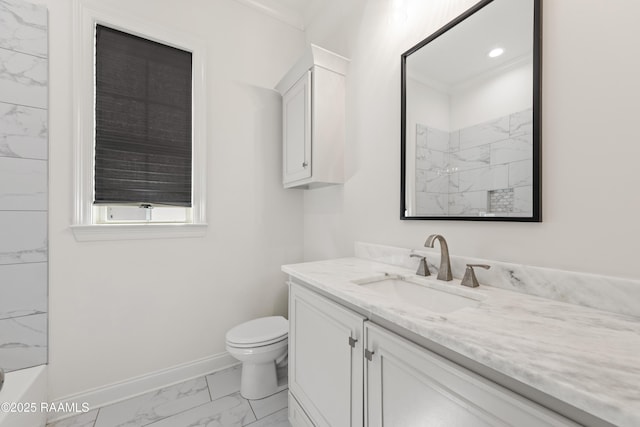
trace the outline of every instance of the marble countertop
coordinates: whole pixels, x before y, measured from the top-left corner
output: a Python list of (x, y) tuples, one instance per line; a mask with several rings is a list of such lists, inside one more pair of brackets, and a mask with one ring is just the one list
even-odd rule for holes
[[(434, 313), (416, 305), (391, 301), (379, 293), (351, 282), (381, 275), (385, 273), (416, 277), (415, 272), (405, 268), (358, 258), (339, 259), (288, 265), (281, 267), (284, 272), (363, 310), (408, 330), (584, 411), (618, 426), (640, 426), (640, 318), (603, 311), (483, 285), (470, 290), (482, 298), (477, 306), (463, 308), (450, 313)], [(460, 287), (458, 279), (451, 282), (438, 282), (445, 286)]]

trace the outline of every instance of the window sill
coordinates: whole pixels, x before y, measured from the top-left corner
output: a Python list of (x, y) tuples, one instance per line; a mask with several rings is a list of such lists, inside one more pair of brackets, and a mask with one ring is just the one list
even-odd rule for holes
[(107, 224), (85, 225), (71, 225), (71, 229), (75, 237), (76, 241), (96, 241), (119, 240), (158, 239), (163, 238), (187, 238), (202, 237), (206, 234), (207, 228), (207, 223), (195, 224)]

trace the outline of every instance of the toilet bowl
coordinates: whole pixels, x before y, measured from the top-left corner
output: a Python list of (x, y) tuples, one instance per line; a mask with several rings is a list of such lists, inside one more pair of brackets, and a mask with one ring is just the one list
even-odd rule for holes
[(255, 319), (236, 326), (226, 333), (226, 349), (234, 357), (242, 362), (241, 385), (241, 395), (247, 399), (260, 399), (275, 393), (278, 389), (276, 370), (276, 365), (286, 361), (288, 346), (288, 322), (283, 316), (273, 316)]

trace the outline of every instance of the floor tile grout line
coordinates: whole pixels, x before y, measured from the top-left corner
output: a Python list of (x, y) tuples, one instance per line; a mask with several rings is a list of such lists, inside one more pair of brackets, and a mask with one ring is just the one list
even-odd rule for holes
[(254, 409), (251, 403), (251, 400), (247, 399), (246, 399), (248, 404), (251, 411), (254, 416), (255, 420), (254, 422), (258, 420), (257, 414), (256, 414)]
[(96, 416), (92, 423), (90, 427), (95, 427), (96, 424), (102, 408), (97, 408)]
[[(213, 401), (236, 394), (240, 394), (240, 396), (244, 399), (248, 401), (250, 400), (243, 397), (240, 393), (240, 389), (231, 392), (220, 396), (215, 399), (213, 399), (212, 390), (210, 387), (210, 392), (211, 400)], [(211, 376), (223, 371), (218, 371), (206, 375), (205, 377)], [(227, 368), (230, 370), (236, 368)], [(208, 378), (207, 380), (207, 384), (209, 385)]]
[[(258, 418), (254, 410), (254, 416), (255, 414), (257, 420), (265, 418), (278, 412), (286, 408), (288, 408), (288, 401), (286, 407), (280, 408), (278, 409), (273, 412), (267, 414), (260, 418)], [(288, 388), (283, 390), (282, 390), (266, 397), (264, 399), (266, 399), (272, 396), (274, 396), (280, 393), (287, 392), (288, 394)], [(252, 410), (254, 409), (252, 405), (251, 404), (251, 400), (246, 399), (249, 401)], [(258, 400), (262, 400), (262, 399), (258, 399)]]
[[(153, 424), (167, 419), (184, 413), (195, 409), (208, 404), (212, 402), (209, 386), (208, 381), (207, 383), (206, 375), (194, 378), (187, 381), (195, 381), (200, 378), (204, 378), (210, 400), (199, 405), (194, 406), (175, 413), (170, 415), (165, 416), (152, 421), (149, 423), (141, 425), (140, 427), (153, 426)], [(177, 398), (172, 400), (178, 400)], [(157, 391), (162, 390), (161, 388)]]
[[(79, 418), (80, 417), (85, 414), (78, 414), (69, 417), (56, 420), (50, 423), (46, 421), (45, 427), (49, 427), (53, 426), (57, 423), (68, 420), (75, 419)], [(96, 417), (92, 420), (90, 425), (87, 427), (95, 427), (99, 413), (101, 408), (97, 408), (95, 409), (96, 413)], [(91, 410), (87, 412), (90, 412), (94, 410)]]
[(207, 386), (209, 394), (210, 402), (213, 402), (212, 392), (211, 389), (211, 385), (208, 378), (209, 375), (205, 375), (205, 379)]
[(243, 426), (244, 427), (249, 427), (266, 418), (269, 416), (270, 416), (286, 409), (288, 410), (288, 407), (284, 407), (286, 408), (281, 408), (281, 409), (275, 412), (264, 417), (263, 417)]

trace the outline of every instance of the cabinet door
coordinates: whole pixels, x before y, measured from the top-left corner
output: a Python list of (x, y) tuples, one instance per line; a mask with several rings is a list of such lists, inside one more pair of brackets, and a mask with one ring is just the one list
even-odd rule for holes
[(371, 358), (365, 365), (365, 414), (367, 426), (403, 427), (408, 426), (455, 427), (515, 426), (519, 427), (578, 426), (572, 422), (437, 355), (366, 321), (365, 328), (366, 350), (365, 355)]
[(283, 96), (283, 183), (285, 184), (311, 177), (311, 82), (312, 74), (310, 70), (292, 86)]
[(304, 411), (317, 427), (359, 427), (363, 425), (363, 374), (362, 331), (364, 318), (292, 282), (290, 288), (289, 316), (290, 322), (289, 345), (289, 389)]
[(289, 391), (288, 396), (288, 415), (290, 423), (295, 427), (315, 427), (311, 421), (303, 410), (297, 402), (294, 396)]

